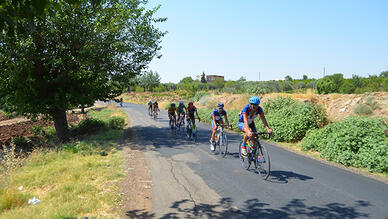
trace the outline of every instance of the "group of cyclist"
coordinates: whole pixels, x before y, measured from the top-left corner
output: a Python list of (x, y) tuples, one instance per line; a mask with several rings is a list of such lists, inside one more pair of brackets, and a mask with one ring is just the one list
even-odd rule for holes
[[(185, 124), (185, 118), (187, 118), (187, 120), (191, 122), (191, 124), (195, 125), (195, 113), (197, 117), (200, 120), (197, 109), (194, 105), (193, 102), (189, 102), (187, 107), (185, 106), (184, 101), (180, 101), (178, 107), (176, 107), (175, 103), (172, 103), (168, 109), (169, 123), (171, 127), (179, 125), (182, 123)], [(177, 120), (176, 115), (178, 115), (178, 119)], [(171, 124), (174, 122), (175, 120), (175, 124)]]
[[(269, 134), (272, 134), (272, 130), (269, 126), (264, 115), (263, 109), (259, 106), (260, 100), (257, 96), (253, 96), (249, 98), (249, 103), (245, 106), (243, 108), (239, 116), (238, 126), (241, 131), (245, 133), (243, 139), (241, 150), (242, 155), (245, 156), (247, 155), (247, 141), (256, 137), (257, 133), (256, 127), (254, 121), (257, 116), (260, 116), (261, 120), (263, 123)], [(170, 126), (179, 124), (183, 118), (183, 125), (184, 123), (184, 119), (191, 120), (192, 124), (195, 124), (195, 118), (194, 114), (196, 113), (197, 118), (200, 119), (196, 108), (191, 101), (186, 108), (184, 101), (180, 101), (178, 107), (176, 107), (175, 103), (172, 103), (168, 109), (169, 123)], [(227, 116), (227, 112), (224, 108), (224, 104), (220, 102), (212, 112), (211, 117), (212, 132), (210, 140), (210, 149), (215, 151), (215, 135), (217, 130), (217, 126), (225, 127), (225, 125), (231, 130)], [(149, 107), (154, 107), (154, 111), (159, 109), (156, 101), (152, 105), (152, 101), (150, 99), (149, 103)], [(256, 141), (252, 141), (252, 149), (256, 148)], [(174, 120), (177, 124), (172, 124)], [(176, 119), (176, 115), (178, 115), (178, 119)], [(225, 118), (225, 122), (224, 124), (223, 118)]]

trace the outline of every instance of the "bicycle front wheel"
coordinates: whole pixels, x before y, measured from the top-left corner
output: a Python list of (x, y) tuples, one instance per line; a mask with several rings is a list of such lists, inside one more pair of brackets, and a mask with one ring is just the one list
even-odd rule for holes
[(243, 168), (247, 170), (248, 170), (251, 164), (250, 160), (248, 156), (249, 156), (249, 152), (246, 156), (242, 155), (241, 147), (242, 145), (242, 140), (239, 145), (239, 155), (240, 161), (242, 165)]
[(219, 145), (222, 156), (225, 157), (227, 153), (228, 149), (228, 141), (227, 136), (224, 132), (221, 137), (220, 145)]
[(271, 168), (269, 154), (265, 147), (258, 142), (257, 149), (255, 155), (255, 167), (261, 176), (262, 177), (266, 180), (269, 177)]

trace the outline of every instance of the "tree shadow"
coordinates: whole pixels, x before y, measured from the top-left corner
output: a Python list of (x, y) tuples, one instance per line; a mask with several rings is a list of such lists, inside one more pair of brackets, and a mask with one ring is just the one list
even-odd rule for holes
[[(194, 201), (186, 199), (173, 203), (170, 208), (172, 212), (158, 217), (159, 218), (182, 218), (184, 214), (184, 218), (250, 218), (310, 218), (335, 218), (348, 219), (360, 217), (369, 217), (369, 214), (360, 212), (365, 208), (372, 205), (369, 202), (360, 200), (356, 201), (352, 206), (348, 206), (345, 204), (335, 202), (320, 206), (309, 205), (305, 203), (305, 199), (292, 199), (284, 206), (277, 208), (270, 208), (271, 205), (257, 199), (250, 199), (245, 201), (239, 209), (232, 208), (232, 198), (222, 198), (217, 204), (206, 204), (202, 203), (196, 204), (193, 208), (183, 207)], [(135, 210), (131, 211), (127, 211), (125, 215), (134, 218), (156, 218), (154, 213), (146, 212), (143, 210)]]

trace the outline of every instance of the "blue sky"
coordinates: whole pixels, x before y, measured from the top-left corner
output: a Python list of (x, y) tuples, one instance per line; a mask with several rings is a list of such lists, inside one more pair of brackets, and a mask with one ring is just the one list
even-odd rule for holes
[(224, 0), (150, 0), (147, 7), (160, 4), (161, 7), (157, 14), (158, 17), (168, 17), (167, 21), (156, 26), (169, 33), (162, 39), (162, 58), (153, 60), (149, 65), (150, 69), (159, 73), (163, 82), (179, 82), (183, 77), (190, 76), (194, 77), (204, 72), (210, 74), (224, 75), (226, 80), (236, 80), (242, 76), (249, 80), (259, 80), (259, 71), (261, 80), (275, 80), (282, 79), (289, 74), (294, 80), (306, 75), (310, 78), (322, 78), (324, 66), (326, 74), (343, 73), (345, 78), (350, 78), (354, 74), (365, 77), (378, 74), (383, 71), (388, 69), (388, 0), (377, 1), (373, 0), (339, 0), (335, 1), (327, 0), (323, 1), (313, 0), (288, 0), (278, 1), (244, 0), (240, 1)]

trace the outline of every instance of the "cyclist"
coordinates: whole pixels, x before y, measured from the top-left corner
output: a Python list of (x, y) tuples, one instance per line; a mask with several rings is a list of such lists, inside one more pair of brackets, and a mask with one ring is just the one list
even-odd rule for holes
[(150, 99), (147, 104), (148, 106), (148, 110), (151, 116), (152, 110), (153, 103), (151, 99)]
[(123, 104), (123, 98), (121, 96), (120, 101), (120, 105), (122, 108)]
[(184, 101), (180, 101), (178, 106), (177, 109), (178, 118), (177, 123), (180, 124), (181, 119), (182, 119), (184, 123), (184, 120), (186, 112), (186, 106), (184, 105)]
[(220, 102), (220, 103), (217, 104), (217, 108), (215, 108), (211, 115), (212, 133), (210, 141), (210, 147), (213, 152), (215, 149), (215, 136), (217, 129), (217, 125), (224, 127), (224, 123), (222, 118), (224, 115), (227, 126), (229, 126), (229, 123), (227, 118), (227, 114), (225, 110), (223, 109), (224, 105), (224, 104)]
[[(260, 103), (260, 99), (256, 96), (252, 96), (249, 100), (249, 104), (246, 105), (241, 112), (239, 116), (239, 120), (238, 125), (241, 131), (245, 132), (242, 145), (242, 155), (245, 156), (247, 155), (246, 144), (247, 146), (247, 142), (248, 138), (253, 140), (257, 133), (255, 125), (254, 120), (259, 114), (261, 116), (260, 117), (269, 134), (272, 134), (272, 129), (269, 127), (265, 117), (262, 109), (259, 105)], [(256, 146), (256, 141), (252, 141), (253, 145), (252, 147), (255, 148)]]
[(186, 109), (186, 118), (189, 122), (190, 119), (194, 127), (195, 123), (195, 118), (194, 114), (195, 112), (200, 122), (200, 119), (198, 115), (198, 112), (196, 108), (193, 104), (193, 102), (189, 102), (188, 107)]
[(156, 100), (153, 104), (153, 112), (154, 114), (158, 112), (156, 111), (160, 111), (158, 107), (158, 103)]
[(177, 109), (175, 105), (175, 103), (171, 103), (170, 108), (169, 106), (168, 110), (169, 124), (171, 128), (173, 128), (172, 123), (172, 118), (174, 118), (175, 120), (175, 124), (173, 125), (176, 125), (176, 114)]

